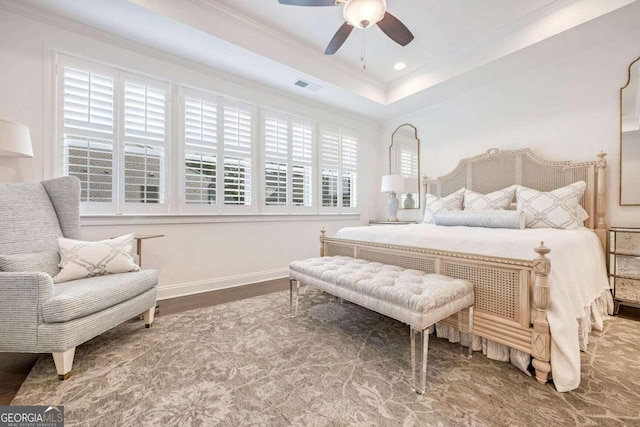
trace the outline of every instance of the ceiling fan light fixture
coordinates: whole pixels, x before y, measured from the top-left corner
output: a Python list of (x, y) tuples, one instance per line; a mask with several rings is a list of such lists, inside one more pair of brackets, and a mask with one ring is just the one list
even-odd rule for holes
[(368, 28), (374, 25), (384, 17), (386, 9), (386, 0), (348, 0), (343, 9), (343, 15), (346, 21), (351, 25), (357, 28), (364, 29)]

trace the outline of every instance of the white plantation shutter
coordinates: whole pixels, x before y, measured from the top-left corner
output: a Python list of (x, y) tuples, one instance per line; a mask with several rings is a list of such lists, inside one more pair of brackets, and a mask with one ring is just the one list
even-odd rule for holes
[(338, 129), (322, 127), (319, 135), (321, 159), (320, 157), (321, 171), (322, 207), (338, 207), (338, 199), (339, 201), (338, 189), (340, 162), (340, 134)]
[(353, 136), (343, 134), (341, 137), (341, 161), (342, 165), (341, 172), (342, 187), (341, 191), (342, 205), (343, 208), (353, 208), (357, 207), (357, 139)]
[(354, 135), (347, 133), (340, 129), (321, 126), (319, 131), (320, 135), (319, 140), (321, 145), (320, 149), (321, 185), (321, 193), (322, 207), (329, 211), (342, 210), (349, 210), (357, 207), (357, 139)]
[[(292, 115), (266, 110), (202, 90), (180, 87), (178, 109), (172, 114), (171, 83), (58, 53), (56, 57), (56, 117), (55, 174), (76, 175), (81, 181), (82, 214), (250, 213), (269, 212), (295, 213), (324, 211), (337, 212), (354, 208), (357, 202), (357, 138), (336, 127), (319, 127), (313, 121)], [(262, 206), (255, 205), (256, 198), (264, 202)], [(169, 205), (175, 195), (178, 203)], [(261, 117), (259, 125), (254, 117)], [(171, 175), (173, 165), (175, 176)]]
[(60, 129), (59, 139), (61, 144), (61, 173), (78, 177), (81, 183), (81, 199), (83, 212), (90, 213), (114, 210), (116, 205), (114, 194), (115, 183), (114, 164), (114, 133), (115, 113), (114, 109), (116, 73), (108, 68), (87, 66), (67, 57), (62, 57), (59, 63), (58, 74), (58, 86), (61, 92), (59, 113)]
[(287, 170), (289, 150), (289, 122), (285, 119), (280, 119), (267, 115), (264, 119), (264, 155), (265, 161), (264, 165), (265, 203), (268, 206), (287, 206), (287, 180), (288, 175)]
[(249, 206), (253, 203), (251, 197), (252, 155), (253, 123), (253, 113), (251, 107), (238, 105), (225, 105), (223, 107), (223, 128), (224, 172), (223, 184), (224, 204)]
[(129, 213), (157, 213), (168, 212), (168, 206), (166, 202), (166, 163), (167, 107), (168, 85), (161, 82), (121, 73), (123, 81), (123, 111), (122, 115), (124, 148), (121, 158), (124, 174), (123, 185), (124, 193), (122, 211)]
[(399, 172), (406, 177), (416, 177), (418, 174), (418, 157), (416, 152), (401, 149), (399, 159)]
[(183, 202), (188, 205), (217, 205), (217, 168), (218, 148), (217, 101), (214, 96), (195, 95), (183, 97), (184, 125), (184, 193)]
[(290, 211), (310, 211), (313, 206), (313, 197), (314, 126), (311, 122), (274, 112), (266, 112), (263, 117), (264, 189), (264, 203), (266, 210), (279, 212)]
[(292, 205), (305, 207), (309, 208), (313, 206), (313, 160), (314, 152), (313, 148), (314, 134), (312, 125), (293, 122), (291, 136), (292, 146)]

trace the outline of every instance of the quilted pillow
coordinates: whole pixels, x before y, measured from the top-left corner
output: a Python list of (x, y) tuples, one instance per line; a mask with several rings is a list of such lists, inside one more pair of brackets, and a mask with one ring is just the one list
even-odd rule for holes
[(516, 193), (517, 209), (525, 212), (526, 218), (526, 227), (535, 228), (547, 228), (574, 229), (583, 225), (577, 215), (577, 208), (586, 188), (586, 181), (579, 181), (567, 186), (548, 192), (543, 192), (525, 187), (518, 186)]
[(130, 253), (134, 237), (132, 233), (117, 238), (94, 242), (87, 242), (63, 238), (57, 238), (60, 251), (60, 265), (61, 271), (53, 279), (55, 283), (108, 274), (121, 273), (140, 270)]
[(496, 210), (504, 210), (508, 209), (514, 196), (517, 185), (513, 185), (491, 193), (485, 194), (480, 193), (469, 190), (465, 190), (464, 197), (464, 211), (471, 211)]
[(491, 228), (524, 229), (526, 220), (524, 212), (520, 211), (500, 210), (494, 210), (472, 211), (465, 210), (456, 212), (441, 212), (435, 215), (435, 224), (445, 226), (461, 226)]
[(43, 272), (48, 274), (52, 277), (58, 274), (60, 270), (58, 265), (60, 261), (59, 253), (54, 251), (47, 251), (38, 253), (24, 254), (4, 255), (0, 256), (0, 271), (9, 272)]
[(425, 209), (423, 223), (434, 223), (435, 215), (440, 212), (447, 211), (462, 211), (465, 188), (461, 188), (461, 189), (445, 197), (440, 197), (427, 193), (425, 201)]

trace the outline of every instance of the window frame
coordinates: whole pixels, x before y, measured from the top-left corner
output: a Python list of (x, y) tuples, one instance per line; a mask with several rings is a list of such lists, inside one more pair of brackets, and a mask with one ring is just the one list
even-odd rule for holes
[[(358, 192), (358, 176), (360, 168), (359, 162), (356, 161), (356, 167), (352, 171), (356, 173), (355, 188), (351, 190), (355, 193), (356, 201), (355, 206), (344, 207), (343, 202), (343, 189), (342, 182), (345, 170), (350, 168), (344, 168), (343, 145), (343, 138), (348, 137), (355, 139), (356, 147), (356, 160), (358, 157), (358, 147), (360, 144), (358, 133), (352, 130), (325, 124), (319, 124), (317, 133), (318, 137), (318, 201), (318, 213), (357, 213), (360, 208), (357, 196)], [(322, 173), (325, 165), (337, 168), (337, 188), (336, 192), (337, 202), (337, 206), (323, 206), (323, 202), (322, 198), (323, 194), (322, 181), (323, 177)], [(323, 132), (331, 133), (337, 136), (337, 142), (338, 146), (337, 155), (337, 162), (334, 164), (325, 161), (322, 150)]]
[[(317, 124), (312, 120), (299, 116), (289, 114), (272, 109), (262, 107), (260, 116), (261, 136), (260, 154), (261, 178), (260, 183), (261, 207), (264, 213), (316, 213), (318, 205), (318, 194), (317, 190), (318, 174), (318, 151)], [(286, 176), (285, 205), (267, 205), (266, 200), (266, 162), (269, 160), (267, 156), (266, 135), (266, 121), (268, 117), (281, 121), (286, 122), (287, 126), (286, 140), (287, 145), (286, 164)], [(301, 125), (311, 128), (311, 142), (312, 146), (311, 155), (311, 161), (308, 163), (311, 168), (311, 206), (293, 206), (293, 169), (296, 163), (293, 154), (293, 129), (294, 125)]]

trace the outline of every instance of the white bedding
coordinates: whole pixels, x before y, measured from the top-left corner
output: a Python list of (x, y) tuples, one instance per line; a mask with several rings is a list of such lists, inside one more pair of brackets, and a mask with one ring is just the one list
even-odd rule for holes
[(416, 224), (414, 225), (391, 226), (349, 227), (338, 230), (336, 237), (348, 239), (478, 254), (521, 259), (532, 259), (537, 256), (533, 249), (542, 241), (552, 251), (547, 255), (551, 262), (551, 271), (549, 277), (551, 304), (547, 313), (552, 336), (551, 351), (552, 374), (555, 387), (559, 391), (568, 391), (577, 388), (580, 382), (580, 335), (586, 338), (593, 322), (595, 328), (601, 329), (602, 320), (611, 309), (613, 304), (610, 296), (604, 256), (599, 240), (593, 231), (587, 229), (571, 230), (545, 229), (541, 228), (517, 230), (509, 229), (491, 229), (475, 227), (447, 227), (430, 224)]

